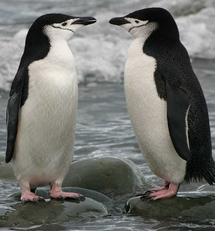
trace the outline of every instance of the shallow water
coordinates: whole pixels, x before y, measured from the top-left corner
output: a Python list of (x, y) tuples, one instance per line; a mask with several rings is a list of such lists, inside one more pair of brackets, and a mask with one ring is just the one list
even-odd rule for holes
[[(128, 158), (137, 164), (148, 180), (155, 185), (159, 185), (162, 181), (152, 174), (145, 162), (138, 148), (127, 112), (124, 95), (123, 84), (114, 83), (104, 83), (102, 84), (79, 85), (79, 97), (78, 116), (76, 136), (76, 144), (74, 161), (92, 157), (96, 157), (107, 156)], [(209, 228), (215, 228), (214, 224), (215, 220), (194, 221), (181, 218), (177, 218), (153, 219), (136, 216), (129, 216), (122, 213), (125, 202), (130, 198), (126, 194), (114, 200), (117, 211), (111, 211), (109, 215), (101, 216), (97, 218), (89, 216), (78, 218), (62, 224), (52, 224), (54, 231), (60, 225), (59, 231), (63, 227), (69, 230), (133, 230), (137, 231), (142, 230), (168, 230), (166, 229), (183, 230), (210, 230)], [(203, 88), (208, 105), (210, 118), (213, 145), (215, 143), (215, 103), (213, 99), (215, 98), (215, 66), (208, 62), (204, 64), (203, 61), (195, 61), (194, 67)], [(11, 195), (18, 191), (19, 187), (15, 181), (2, 181), (0, 183), (0, 200), (1, 208), (8, 207), (8, 203), (12, 203), (16, 201)], [(0, 105), (0, 138), (1, 142), (0, 149), (0, 155), (4, 155), (6, 130), (5, 129), (5, 110), (8, 92), (1, 92)], [(195, 183), (188, 185), (182, 185), (178, 192), (191, 191), (202, 197), (206, 193), (215, 191), (215, 189), (203, 183)], [(47, 226), (43, 225), (40, 229), (46, 230)], [(215, 146), (213, 146), (213, 154), (215, 154)], [(207, 69), (202, 68), (203, 64)]]

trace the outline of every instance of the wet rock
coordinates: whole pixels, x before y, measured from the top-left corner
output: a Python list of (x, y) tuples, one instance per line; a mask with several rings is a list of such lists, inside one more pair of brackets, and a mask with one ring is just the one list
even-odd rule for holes
[(90, 198), (86, 198), (85, 201), (78, 202), (73, 202), (58, 200), (53, 199), (48, 202), (39, 202), (38, 204), (34, 203), (28, 202), (24, 204), (18, 203), (12, 206), (13, 211), (8, 211), (5, 215), (1, 217), (0, 222), (0, 227), (7, 227), (26, 228), (32, 226), (32, 224), (37, 225), (57, 223), (57, 224), (61, 224), (64, 222), (68, 222), (72, 220), (90, 217), (90, 218), (95, 217), (107, 215), (107, 211), (104, 205)]
[(63, 186), (66, 187), (72, 186), (84, 188), (101, 192), (107, 195), (119, 195), (128, 193), (136, 191), (142, 189), (143, 185), (145, 184), (145, 180), (141, 172), (135, 164), (131, 161), (127, 159), (123, 159), (108, 157), (102, 157), (100, 158), (92, 158), (79, 161), (72, 164), (68, 173), (64, 181)]
[(207, 219), (215, 219), (215, 209), (214, 211), (215, 203), (215, 195), (209, 195), (212, 193), (202, 193), (195, 192), (191, 193), (181, 193), (176, 197), (169, 198), (165, 199), (161, 199), (156, 201), (151, 202), (149, 199), (140, 199), (140, 197), (135, 197), (128, 200), (125, 206), (125, 213), (135, 215), (153, 218), (158, 218), (162, 219), (167, 217), (172, 218), (182, 218), (202, 220)]

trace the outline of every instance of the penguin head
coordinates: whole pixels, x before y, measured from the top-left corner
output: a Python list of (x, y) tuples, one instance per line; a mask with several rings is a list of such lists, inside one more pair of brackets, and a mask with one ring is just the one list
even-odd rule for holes
[(92, 17), (76, 17), (63, 14), (46, 14), (36, 19), (30, 28), (26, 37), (24, 53), (23, 54), (20, 65), (29, 64), (32, 60), (36, 60), (44, 58), (48, 53), (52, 45), (57, 41), (68, 41), (72, 36), (76, 30), (82, 27), (96, 22), (96, 19)]
[(92, 17), (77, 17), (61, 14), (47, 14), (38, 18), (33, 24), (29, 31), (34, 33), (40, 30), (51, 39), (51, 38), (55, 37), (56, 38), (61, 38), (67, 40), (69, 40), (76, 30), (82, 27), (96, 22), (96, 19)]
[(40, 45), (43, 41), (43, 37), (48, 37), (49, 40), (58, 39), (62, 39), (68, 41), (72, 36), (76, 30), (82, 27), (96, 22), (96, 19), (92, 17), (76, 17), (63, 14), (46, 14), (36, 19), (35, 21), (30, 28), (26, 39), (26, 44), (30, 44), (34, 45), (38, 43)]
[(119, 17), (113, 18), (109, 21), (112, 24), (120, 26), (126, 29), (132, 36), (136, 38), (141, 37), (149, 37), (152, 33), (158, 29), (164, 33), (168, 36), (174, 36), (178, 37), (178, 31), (177, 26), (173, 18), (170, 13), (166, 10), (162, 8), (148, 8), (140, 10), (131, 13), (123, 17)]

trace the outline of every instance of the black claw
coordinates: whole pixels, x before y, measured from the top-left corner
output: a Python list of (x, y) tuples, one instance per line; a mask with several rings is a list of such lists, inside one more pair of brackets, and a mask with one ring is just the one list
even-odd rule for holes
[(80, 196), (66, 197), (61, 196), (57, 198), (52, 198), (58, 200), (64, 200), (62, 201), (66, 200), (71, 201), (75, 203), (80, 203), (81, 201), (85, 201), (85, 197), (84, 196), (80, 194)]
[(81, 201), (85, 201), (85, 198), (81, 193), (79, 198), (80, 200)]
[(147, 190), (149, 191), (146, 191), (146, 192), (142, 194), (141, 198), (145, 198), (150, 196), (149, 195), (153, 192), (151, 191)]
[(23, 204), (28, 203), (34, 203), (39, 204), (41, 202), (45, 202), (45, 199), (42, 197), (41, 197), (38, 199), (34, 198), (33, 201), (24, 199), (21, 199), (21, 203)]
[(70, 199), (73, 199), (78, 202), (80, 202), (80, 198), (75, 196)]
[(41, 202), (45, 202), (45, 199), (42, 197), (41, 197), (38, 199), (34, 198), (33, 201), (34, 202), (38, 204)]
[(43, 202), (47, 202), (46, 201), (42, 196), (41, 198), (40, 196), (39, 201)]
[(138, 196), (142, 197), (139, 199), (144, 198), (146, 198), (153, 192), (149, 190), (145, 192), (140, 194), (138, 194), (134, 197), (140, 197)]
[(38, 204), (39, 204), (39, 200), (38, 200), (34, 198), (33, 201), (34, 202)]
[(135, 197), (143, 196), (143, 193), (135, 195)]
[(71, 201), (75, 203), (80, 203), (81, 201), (85, 201), (85, 197), (84, 196), (80, 194), (80, 196), (76, 197), (78, 196), (70, 197), (66, 198), (66, 199)]
[(147, 191), (143, 194), (142, 195), (140, 198), (141, 200), (146, 201), (146, 200), (150, 202), (154, 201), (153, 198), (149, 197), (152, 192), (153, 191)]
[(22, 204), (25, 204), (26, 202), (25, 198), (24, 200), (23, 198), (21, 201)]
[(154, 202), (154, 197), (149, 197), (150, 193), (146, 193), (148, 194), (142, 196), (141, 198), (140, 196), (140, 200), (144, 201), (148, 203)]
[(153, 196), (152, 198), (150, 198), (148, 199), (148, 203), (151, 203), (155, 201)]
[(65, 199), (74, 203), (80, 203), (80, 201), (79, 197), (73, 196), (75, 197), (69, 197), (65, 198)]

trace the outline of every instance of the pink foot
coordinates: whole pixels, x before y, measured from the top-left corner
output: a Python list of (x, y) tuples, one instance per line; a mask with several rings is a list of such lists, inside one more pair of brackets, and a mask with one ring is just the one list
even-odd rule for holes
[(152, 189), (143, 193), (143, 197), (153, 198), (151, 199), (155, 200), (163, 198), (168, 198), (173, 196), (176, 195), (179, 187), (179, 184), (171, 183), (170, 183), (166, 181), (164, 181), (163, 187), (155, 188)]
[(74, 199), (78, 201), (84, 201), (85, 199), (83, 195), (77, 193), (67, 192), (63, 192), (60, 185), (55, 184), (51, 187), (53, 188), (49, 191), (51, 197), (54, 198), (70, 198)]
[(178, 190), (179, 186), (178, 184), (170, 183), (168, 188), (165, 188), (161, 190), (153, 192), (149, 194), (149, 197), (153, 198), (153, 200), (155, 200), (163, 198), (168, 198), (173, 196), (176, 195)]
[(37, 203), (41, 200), (45, 200), (41, 197), (36, 195), (32, 192), (31, 193), (30, 188), (24, 188), (26, 189), (22, 189), (21, 195), (21, 199), (22, 203), (24, 203), (28, 201), (35, 202)]

